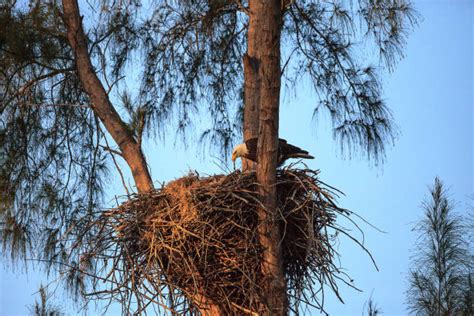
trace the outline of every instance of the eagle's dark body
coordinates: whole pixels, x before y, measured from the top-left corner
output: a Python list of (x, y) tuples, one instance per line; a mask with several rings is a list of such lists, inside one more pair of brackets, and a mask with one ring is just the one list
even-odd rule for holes
[[(309, 152), (298, 147), (287, 143), (287, 141), (283, 139), (279, 139), (277, 158), (277, 163), (280, 167), (287, 159), (294, 158), (314, 159), (314, 157), (308, 154)], [(248, 152), (245, 156), (245, 158), (258, 163), (257, 158), (257, 150), (258, 138), (252, 138), (245, 141)]]

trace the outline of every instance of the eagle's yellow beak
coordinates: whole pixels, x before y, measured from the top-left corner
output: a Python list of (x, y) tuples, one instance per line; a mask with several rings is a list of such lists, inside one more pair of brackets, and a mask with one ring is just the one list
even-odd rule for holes
[(234, 151), (234, 153), (232, 153), (233, 168), (234, 170), (236, 169), (236, 165), (235, 161), (237, 157), (237, 155)]

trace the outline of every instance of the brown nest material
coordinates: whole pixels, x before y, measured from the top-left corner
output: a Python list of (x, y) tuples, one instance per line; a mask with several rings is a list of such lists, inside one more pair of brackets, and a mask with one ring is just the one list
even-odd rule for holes
[[(201, 177), (196, 173), (192, 173), (148, 194), (135, 196), (118, 207), (105, 213), (100, 221), (101, 228), (98, 237), (98, 242), (92, 252), (110, 263), (105, 265), (99, 279), (110, 283), (108, 290), (92, 293), (99, 296), (108, 295), (111, 299), (118, 300), (125, 306), (138, 312), (145, 311), (152, 302), (172, 314), (198, 314), (197, 298), (204, 297), (212, 298), (212, 302), (218, 305), (223, 314), (254, 314), (259, 311), (260, 293), (260, 263), (262, 250), (258, 241), (258, 224), (257, 209), (259, 205), (255, 173), (242, 173), (237, 171), (227, 175)], [(302, 302), (322, 309), (323, 288), (329, 287), (338, 295), (337, 280), (351, 285), (348, 276), (338, 268), (337, 253), (333, 247), (336, 235), (340, 232), (349, 235), (335, 223), (336, 216), (341, 215), (347, 218), (351, 213), (336, 206), (333, 200), (338, 191), (318, 180), (318, 171), (288, 168), (278, 171), (279, 222), (283, 233), (282, 247), (284, 271), (287, 279), (290, 307), (296, 314)]]

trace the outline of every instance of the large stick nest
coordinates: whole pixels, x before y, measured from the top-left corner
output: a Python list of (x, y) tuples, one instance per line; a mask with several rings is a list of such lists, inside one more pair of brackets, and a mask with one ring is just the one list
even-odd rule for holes
[[(262, 300), (260, 287), (262, 278), (260, 270), (262, 249), (259, 243), (257, 210), (262, 207), (259, 201), (255, 173), (237, 171), (230, 174), (202, 177), (194, 173), (169, 183), (151, 193), (135, 196), (117, 208), (105, 213), (100, 221), (101, 227), (95, 254), (102, 253), (102, 257), (112, 261), (112, 266), (102, 272), (101, 280), (108, 281), (111, 289), (94, 294), (107, 294), (138, 312), (145, 310), (151, 302), (172, 313), (182, 313), (199, 314), (209, 303), (217, 304), (223, 314), (260, 313)], [(322, 308), (319, 295), (326, 285), (338, 294), (336, 280), (349, 281), (338, 267), (334, 247), (334, 237), (338, 232), (347, 233), (334, 223), (337, 215), (348, 216), (349, 212), (336, 206), (333, 200), (338, 191), (318, 180), (318, 171), (286, 168), (277, 172), (278, 207), (279, 215), (277, 220), (283, 237), (281, 244), (284, 271), (287, 279), (290, 308), (297, 314), (301, 302)]]

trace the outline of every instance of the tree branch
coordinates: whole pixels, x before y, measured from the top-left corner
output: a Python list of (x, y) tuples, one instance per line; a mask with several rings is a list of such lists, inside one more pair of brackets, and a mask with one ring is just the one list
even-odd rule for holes
[(94, 70), (90, 57), (85, 34), (82, 25), (82, 18), (81, 18), (77, 0), (62, 0), (64, 13), (63, 17), (67, 30), (68, 39), (74, 53), (76, 66), (79, 76), (85, 90), (92, 102), (92, 108), (119, 147), (123, 156), (130, 168), (136, 185), (139, 192), (146, 192), (153, 189), (153, 183), (147, 167), (146, 161), (140, 146), (129, 131), (110, 101), (103, 85), (98, 78)]

